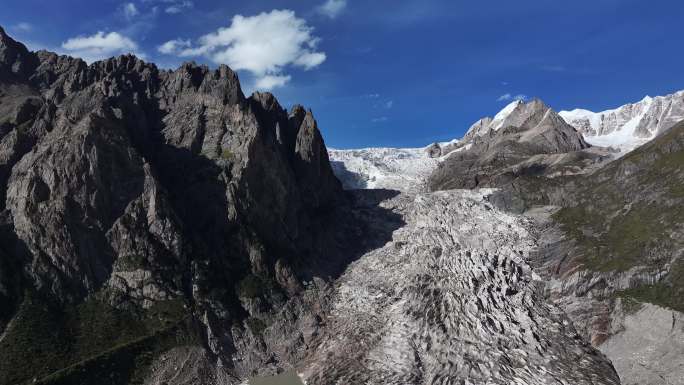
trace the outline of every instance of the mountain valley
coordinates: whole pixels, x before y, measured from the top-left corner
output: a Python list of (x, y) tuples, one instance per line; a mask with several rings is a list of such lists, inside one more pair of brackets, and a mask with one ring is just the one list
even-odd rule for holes
[(163, 70), (130, 54), (91, 63), (45, 51), (32, 52), (0, 30), (0, 384), (144, 384), (148, 385), (253, 384), (270, 375), (307, 384), (684, 384), (684, 135), (684, 92), (598, 113), (581, 110), (558, 113), (540, 100), (512, 102), (494, 117), (480, 119), (461, 139), (410, 149), (377, 148), (345, 150), (327, 148), (312, 111), (298, 105), (287, 111), (270, 92), (244, 95), (236, 72), (224, 65), (214, 69), (187, 62), (175, 70)]
[[(656, 119), (647, 118), (652, 104), (622, 107), (604, 115), (613, 117), (613, 131), (587, 132), (577, 120), (568, 119), (568, 113), (556, 113), (540, 101), (513, 102), (492, 118), (484, 118), (473, 125), (463, 139), (453, 142), (432, 166), (432, 172), (420, 188), (433, 190), (497, 188), (488, 198), (489, 202), (506, 211), (520, 214), (532, 221), (539, 247), (527, 261), (546, 283), (546, 297), (565, 311), (583, 336), (612, 360), (624, 384), (682, 384), (684, 335), (680, 321), (684, 315), (681, 305), (681, 262), (684, 255), (684, 216), (681, 192), (684, 182), (683, 143), (684, 123), (672, 124), (684, 102), (681, 91), (670, 96), (651, 98), (663, 114)], [(610, 143), (616, 131), (626, 139), (621, 146), (602, 148), (591, 144)], [(615, 116), (634, 110), (639, 111), (636, 117), (623, 118), (622, 125), (614, 126)], [(425, 147), (426, 158), (439, 144)], [(620, 132), (639, 126), (639, 131)], [(337, 172), (343, 182), (346, 174)]]

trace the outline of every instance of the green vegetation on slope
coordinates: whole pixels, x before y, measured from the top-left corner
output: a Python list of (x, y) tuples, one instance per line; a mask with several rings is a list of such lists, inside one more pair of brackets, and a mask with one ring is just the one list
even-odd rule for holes
[[(668, 261), (673, 256), (678, 240), (674, 240), (671, 235), (684, 217), (684, 207), (666, 208), (655, 203), (634, 205), (625, 212), (612, 216), (590, 207), (574, 207), (560, 209), (553, 218), (560, 223), (563, 230), (576, 241), (584, 264), (588, 269), (596, 271), (625, 271), (635, 266), (644, 265), (656, 266)], [(654, 251), (664, 251), (664, 253), (654, 253)]]
[(656, 304), (678, 310), (684, 310), (684, 264), (681, 260), (684, 240), (684, 123), (680, 123), (671, 130), (622, 158), (610, 164), (584, 181), (578, 191), (576, 206), (562, 208), (553, 216), (568, 237), (575, 241), (578, 260), (589, 270), (605, 272), (625, 271), (637, 266), (642, 266), (657, 271), (663, 270), (671, 261), (675, 261), (667, 276), (655, 285), (637, 287), (618, 294), (623, 297)]
[(680, 259), (673, 265), (665, 279), (653, 285), (640, 286), (619, 292), (618, 295), (624, 298), (632, 299), (641, 302), (646, 302), (658, 305), (678, 311), (684, 312), (684, 261)]
[[(127, 311), (116, 309), (94, 296), (82, 303), (64, 308), (33, 292), (29, 292), (0, 344), (0, 384), (42, 383), (46, 384), (97, 383), (119, 384), (140, 383), (147, 367), (159, 352), (181, 344), (193, 343), (193, 334), (182, 301), (178, 300), (159, 302), (147, 310)], [(182, 329), (184, 333), (175, 333)]]

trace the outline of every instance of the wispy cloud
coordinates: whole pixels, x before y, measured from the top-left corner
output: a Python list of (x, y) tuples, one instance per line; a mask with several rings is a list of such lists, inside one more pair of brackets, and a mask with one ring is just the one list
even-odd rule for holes
[(170, 14), (178, 14), (193, 8), (194, 6), (194, 2), (189, 0), (142, 0), (143, 3), (154, 4), (158, 4), (158, 6), (156, 5), (151, 8), (155, 11), (161, 7), (165, 13)]
[(371, 122), (375, 123), (379, 123), (386, 122), (389, 120), (388, 117), (384, 116), (380, 116), (382, 117), (379, 117), (371, 119)]
[(321, 14), (333, 19), (337, 17), (343, 12), (347, 5), (347, 0), (326, 0), (324, 3), (317, 7), (317, 11)]
[(191, 47), (191, 43), (190, 40), (177, 39), (168, 41), (161, 45), (157, 47), (158, 52), (165, 54), (173, 54), (181, 50)]
[(30, 32), (34, 29), (33, 25), (27, 22), (20, 22), (12, 26), (13, 29), (17, 31), (24, 32)]
[(390, 100), (384, 103), (386, 104), (383, 106), (387, 109), (389, 109), (393, 108), (394, 102), (393, 100)]
[(140, 13), (137, 7), (134, 3), (126, 3), (121, 6), (121, 11), (125, 18), (129, 20), (139, 15)]
[(361, 98), (364, 99), (376, 99), (380, 97), (381, 96), (377, 93), (371, 93), (362, 95), (361, 94)]
[(179, 1), (175, 2), (171, 5), (166, 7), (164, 11), (169, 14), (177, 14), (183, 12), (183, 11), (194, 7), (194, 3), (191, 1)]
[(507, 93), (502, 95), (497, 98), (497, 101), (501, 102), (502, 101), (508, 101), (519, 100), (524, 101), (528, 99), (527, 95), (521, 94), (513, 95), (509, 93)]
[(117, 32), (111, 32), (107, 33), (100, 31), (90, 36), (80, 36), (68, 39), (66, 42), (62, 43), (62, 47), (69, 54), (83, 59), (87, 62), (91, 62), (107, 58), (115, 55), (129, 53), (134, 53), (139, 56), (144, 57), (144, 55), (138, 52), (138, 45), (131, 39)]
[(160, 52), (185, 57), (205, 56), (217, 64), (226, 64), (235, 70), (246, 70), (256, 77), (256, 88), (266, 90), (285, 85), (292, 78), (284, 72), (287, 68), (294, 67), (310, 70), (319, 66), (326, 60), (326, 53), (316, 50), (320, 39), (313, 34), (313, 28), (307, 25), (305, 20), (297, 17), (292, 10), (275, 10), (252, 16), (234, 15), (230, 26), (222, 28), (199, 38), (196, 45), (188, 45), (186, 40), (177, 39), (165, 43), (157, 48)]

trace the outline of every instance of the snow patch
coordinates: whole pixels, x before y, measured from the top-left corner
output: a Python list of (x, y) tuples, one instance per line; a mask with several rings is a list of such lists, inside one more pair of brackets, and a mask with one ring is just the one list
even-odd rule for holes
[(499, 130), (503, 126), (504, 122), (508, 116), (515, 111), (515, 109), (524, 102), (520, 100), (516, 100), (505, 107), (498, 113), (495, 116), (493, 120), (490, 125), (490, 128), (494, 130)]

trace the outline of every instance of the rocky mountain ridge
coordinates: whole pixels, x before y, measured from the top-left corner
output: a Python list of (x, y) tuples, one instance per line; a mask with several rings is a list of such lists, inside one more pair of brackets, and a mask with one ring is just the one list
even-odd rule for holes
[(487, 127), (485, 131), (478, 130), (468, 132), (462, 142), (470, 145), (468, 149), (450, 154), (433, 172), (428, 181), (428, 187), (431, 191), (458, 188), (499, 187), (521, 176), (534, 175), (548, 175), (564, 171), (556, 169), (565, 166), (561, 154), (585, 154), (587, 158), (592, 158), (595, 153), (587, 151), (590, 147), (573, 127), (569, 125), (554, 111), (539, 100), (534, 100), (527, 103), (515, 102), (506, 107), (492, 122), (491, 127)]

